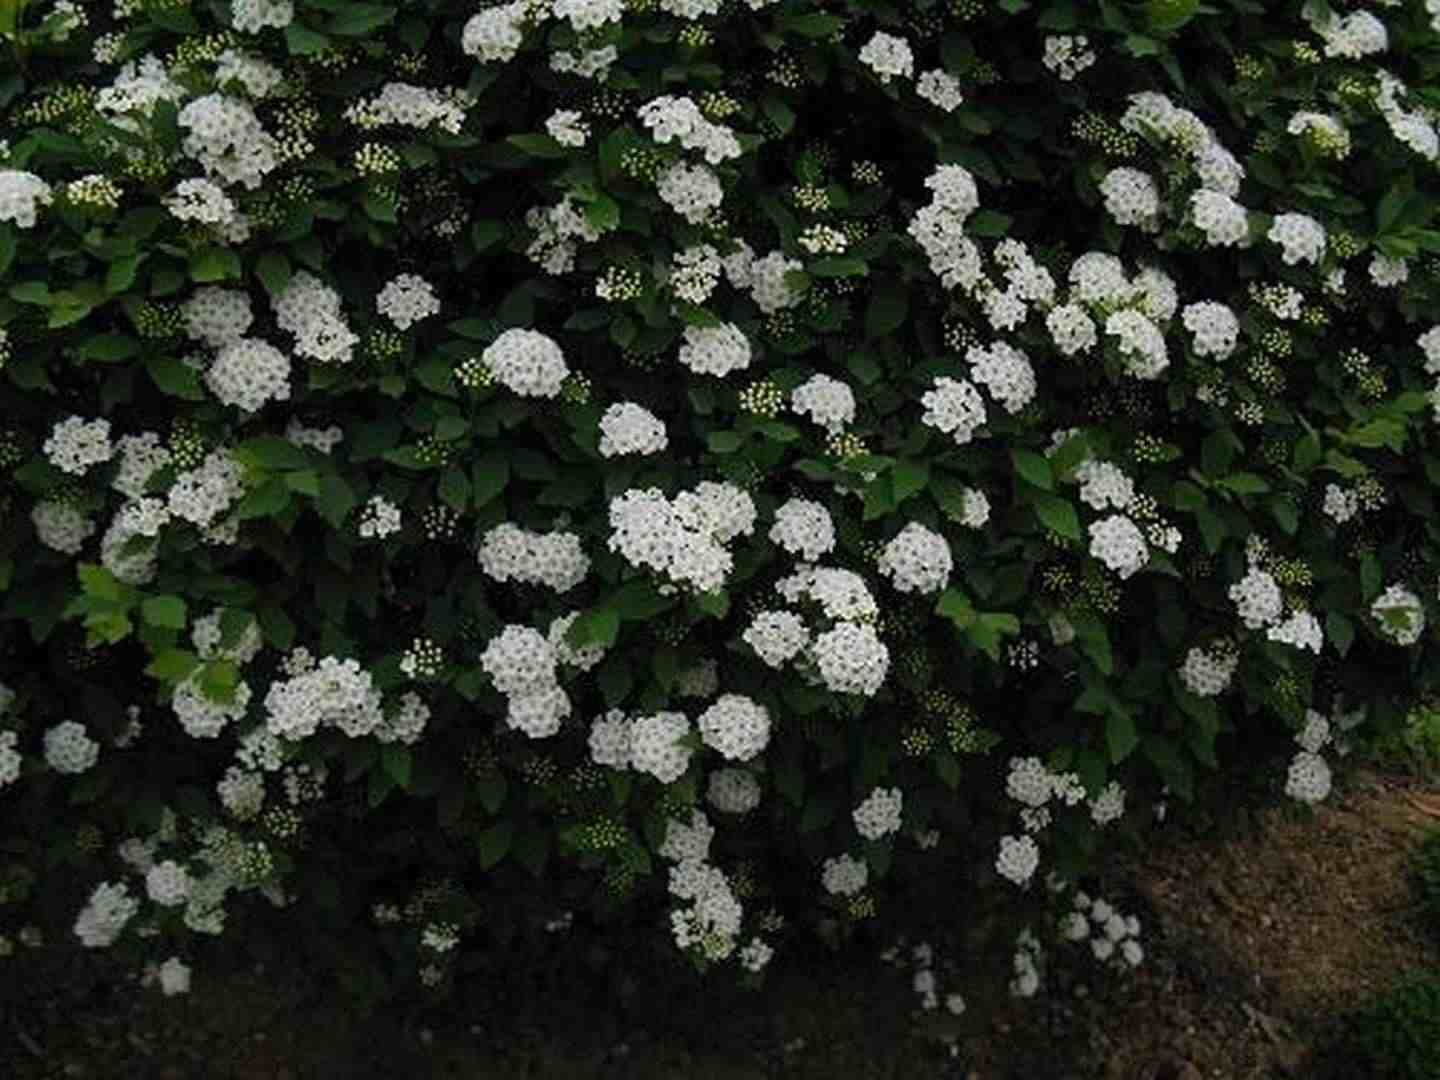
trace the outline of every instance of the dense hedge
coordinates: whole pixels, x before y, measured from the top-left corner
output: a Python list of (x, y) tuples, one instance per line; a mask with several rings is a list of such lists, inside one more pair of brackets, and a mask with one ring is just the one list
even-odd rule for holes
[(572, 910), (643, 911), (695, 958), (762, 970), (789, 916), (866, 917), (891, 876), (953, 858), (1008, 891), (1080, 872), (1109, 835), (1177, 810), (1215, 770), (1262, 770), (1295, 799), (1319, 801), (1354, 725), (1390, 728), (1434, 686), (1440, 344), (1436, 161), (1437, 4), (1120, 3), (844, 0), (526, 0), (482, 10), (450, 0), (116, 0), (112, 6), (0, 0), (0, 35), (14, 62), (0, 79), (1, 630), (7, 691), (0, 736), (6, 925), (49, 912), (87, 945), (135, 949), (180, 990), (198, 934), (239, 933), (260, 895), (337, 940), (382, 942), (399, 976), (443, 983), (459, 937), (479, 947)]

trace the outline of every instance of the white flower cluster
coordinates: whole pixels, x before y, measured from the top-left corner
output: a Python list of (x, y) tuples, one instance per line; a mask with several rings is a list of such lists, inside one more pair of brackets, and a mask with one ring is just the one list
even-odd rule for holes
[(1372, 280), (1381, 288), (1395, 288), (1405, 283), (1409, 277), (1409, 265), (1406, 259), (1389, 256), (1382, 253), (1378, 253), (1373, 256), (1368, 268)]
[(167, 495), (167, 507), (171, 514), (203, 528), (212, 526), (216, 519), (244, 494), (245, 469), (225, 448), (217, 448), (209, 453), (201, 464), (195, 468), (181, 471), (176, 475)]
[(716, 327), (687, 326), (684, 333), (684, 341), (679, 350), (679, 362), (694, 373), (723, 377), (731, 372), (748, 368), (752, 358), (752, 349), (743, 332), (734, 323), (724, 323)]
[(637, 113), (644, 126), (649, 129), (655, 142), (663, 145), (675, 139), (686, 149), (700, 151), (710, 165), (740, 157), (742, 150), (734, 132), (723, 125), (708, 121), (694, 101), (687, 97), (664, 95), (653, 99), (638, 108)]
[(869, 840), (876, 840), (899, 831), (901, 827), (903, 798), (900, 788), (885, 789), (877, 787), (854, 810), (852, 816), (859, 834)]
[(1034, 372), (1026, 353), (1002, 341), (997, 341), (988, 348), (973, 346), (967, 350), (966, 361), (971, 365), (971, 376), (974, 381), (986, 387), (994, 398), (1012, 415), (1019, 412), (1034, 399), (1037, 388)]
[(291, 391), (289, 380), (291, 369), (290, 357), (263, 340), (252, 338), (239, 338), (222, 347), (205, 373), (204, 380), (207, 386), (223, 404), (236, 407), (247, 413), (256, 411), (268, 402), (289, 400)]
[(1182, 323), (1194, 336), (1192, 349), (1197, 357), (1214, 356), (1220, 360), (1232, 355), (1237, 343), (1240, 323), (1233, 311), (1225, 304), (1209, 301), (1202, 301), (1188, 304), (1181, 313)]
[(1327, 798), (1332, 788), (1332, 770), (1320, 751), (1334, 739), (1329, 720), (1313, 709), (1307, 709), (1305, 724), (1294, 740), (1301, 747), (1294, 756), (1287, 771), (1285, 793), (1290, 798), (1313, 805)]
[(78, 915), (73, 930), (76, 935), (87, 948), (107, 947), (115, 942), (126, 925), (139, 911), (140, 901), (129, 896), (127, 885), (107, 882), (96, 887), (85, 906)]
[(400, 330), (406, 330), (422, 319), (440, 313), (441, 304), (433, 286), (417, 274), (405, 273), (397, 276), (387, 283), (377, 296), (376, 305), (378, 313), (387, 318)]
[(1016, 885), (1023, 887), (1027, 885), (1038, 867), (1039, 861), (1039, 848), (1032, 836), (1026, 835), (1018, 837), (1008, 835), (1001, 837), (995, 865), (999, 874)]
[(1156, 324), (1139, 311), (1126, 310), (1113, 313), (1107, 319), (1104, 326), (1105, 333), (1118, 339), (1118, 350), (1125, 364), (1126, 372), (1136, 378), (1149, 380), (1158, 378), (1169, 366), (1168, 350), (1163, 333)]
[(242, 99), (219, 93), (213, 93), (191, 101), (180, 110), (177, 123), (186, 133), (182, 143), (184, 153), (198, 161), (210, 177), (218, 177), (223, 184), (240, 184), (250, 190), (259, 188), (265, 177), (280, 164), (280, 145), (263, 127), (250, 104)]
[(833, 521), (828, 511), (820, 503), (799, 498), (790, 498), (776, 509), (774, 522), (768, 534), (768, 539), (789, 553), (807, 562), (813, 562), (834, 550), (836, 539)]
[(742, 635), (742, 640), (752, 648), (758, 657), (770, 667), (778, 669), (802, 653), (810, 645), (811, 637), (801, 617), (790, 611), (765, 610), (756, 614)]
[(362, 129), (369, 130), (388, 124), (399, 125), (422, 130), (435, 126), (451, 135), (459, 135), (471, 100), (463, 89), (437, 89), (398, 82), (384, 84), (379, 94), (369, 101), (357, 101), (344, 111), (343, 117)]
[(1127, 915), (1101, 898), (1091, 899), (1085, 892), (1077, 892), (1072, 910), (1061, 918), (1059, 927), (1061, 938), (1076, 943), (1089, 940), (1092, 954), (1097, 961), (1112, 964), (1122, 970), (1134, 970), (1143, 962), (1144, 952), (1139, 940), (1141, 928), (1138, 918), (1133, 915)]
[(463, 29), (461, 44), (465, 54), (477, 58), (483, 63), (498, 61), (504, 63), (513, 59), (523, 42), (525, 25), (531, 6), (526, 0), (515, 0), (511, 3), (485, 8), (468, 20)]
[(279, 738), (294, 741), (310, 738), (321, 726), (337, 728), (351, 738), (360, 738), (374, 733), (384, 720), (382, 693), (375, 687), (371, 674), (360, 667), (357, 660), (326, 656), (310, 671), (271, 683), (264, 700), (267, 731)]
[(1326, 246), (1326, 234), (1323, 226), (1312, 217), (1299, 213), (1283, 213), (1275, 216), (1266, 238), (1283, 247), (1282, 259), (1288, 265), (1294, 265), (1301, 262), (1318, 263), (1324, 254)]
[(847, 853), (826, 859), (822, 871), (822, 885), (830, 895), (853, 896), (861, 892), (868, 882), (868, 865), (862, 860), (857, 859)]
[(12, 784), (19, 778), (23, 759), (16, 747), (18, 736), (14, 730), (0, 731), (0, 789)]
[(1358, 59), (1385, 51), (1388, 47), (1388, 35), (1385, 25), (1372, 12), (1361, 9), (1342, 16), (1327, 7), (1323, 16), (1316, 5), (1306, 3), (1301, 12), (1313, 31), (1323, 39), (1325, 56), (1332, 58)]
[(858, 53), (858, 59), (876, 73), (881, 83), (888, 83), (893, 76), (912, 77), (914, 70), (914, 55), (910, 46), (903, 38), (877, 31)]
[(276, 320), (281, 329), (295, 337), (295, 353), (326, 363), (347, 363), (352, 360), (354, 347), (359, 341), (359, 336), (350, 329), (344, 318), (339, 294), (308, 271), (302, 269), (292, 276), (286, 288), (272, 303)]
[(550, 641), (533, 628), (510, 624), (489, 642), (480, 659), (481, 666), (491, 677), (497, 690), (508, 697), (507, 722), (512, 729), (521, 730), (532, 739), (550, 737), (558, 732), (562, 722), (571, 712), (571, 701), (558, 683), (556, 672), (559, 656)]
[(194, 221), (223, 227), (228, 226), (237, 220), (237, 209), (235, 204), (222, 188), (211, 181), (197, 178), (184, 180), (178, 183), (173, 193), (165, 199), (165, 204), (175, 218), (182, 221)]
[(1219, 191), (1200, 189), (1190, 196), (1190, 216), (1194, 224), (1205, 233), (1207, 242), (1212, 247), (1229, 246), (1248, 247), (1250, 243), (1248, 211), (1229, 195)]
[(312, 448), (323, 454), (329, 454), (344, 438), (343, 430), (337, 425), (332, 425), (326, 428), (310, 428), (301, 423), (298, 418), (291, 418), (286, 427), (285, 438), (296, 446)]
[(887, 576), (898, 591), (926, 593), (943, 591), (948, 584), (953, 567), (953, 561), (949, 545), (943, 536), (916, 522), (910, 522), (883, 549), (878, 562), (880, 571)]
[(762, 794), (760, 782), (751, 772), (733, 767), (716, 770), (710, 774), (707, 789), (707, 800), (716, 810), (727, 814), (744, 815), (756, 808), (760, 803)]
[(294, 19), (293, 0), (231, 0), (232, 25), (235, 30), (256, 35), (264, 28), (286, 29)]
[(1384, 69), (1375, 72), (1377, 87), (1374, 93), (1374, 104), (1385, 120), (1395, 138), (1424, 159), (1433, 163), (1440, 159), (1440, 135), (1437, 131), (1430, 112), (1423, 108), (1408, 112), (1400, 103), (1400, 98), (1408, 94), (1405, 84)]
[(928, 101), (945, 112), (952, 112), (962, 104), (964, 99), (959, 80), (954, 76), (939, 68), (921, 73), (916, 84), (916, 93), (923, 99)]
[(704, 743), (730, 760), (747, 761), (763, 751), (768, 744), (771, 727), (769, 712), (764, 706), (743, 695), (728, 693), (721, 696), (697, 718), (697, 726)]
[(879, 638), (873, 626), (841, 621), (831, 629), (815, 636), (806, 655), (815, 665), (826, 687), (835, 692), (873, 696), (883, 683), (889, 668), (889, 650)]
[(1266, 634), (1268, 640), (1289, 645), (1302, 650), (1308, 649), (1318, 656), (1323, 646), (1324, 637), (1321, 624), (1315, 614), (1299, 608), (1282, 621), (1268, 628)]
[[(671, 911), (671, 930), (678, 948), (684, 950), (696, 949), (707, 959), (722, 959), (733, 953), (743, 917), (743, 909), (723, 872), (707, 862), (709, 845), (715, 831), (699, 809), (692, 811), (690, 825), (672, 817), (668, 823), (666, 837), (658, 853), (675, 863), (669, 874), (669, 893), (688, 907), (678, 905)], [(748, 963), (763, 966), (769, 959), (753, 950)]]
[(1095, 52), (1088, 47), (1088, 38), (1084, 35), (1052, 35), (1046, 37), (1042, 61), (1045, 67), (1063, 81), (1072, 81), (1083, 71), (1094, 64), (1097, 58)]
[(731, 484), (705, 481), (669, 500), (658, 488), (632, 489), (612, 499), (609, 505), (609, 550), (618, 552), (633, 566), (649, 568), (667, 576), (675, 585), (688, 586), (703, 594), (721, 588), (733, 567), (733, 557), (724, 545), (753, 531), (757, 511), (747, 493)]
[(1186, 689), (1193, 694), (1204, 697), (1216, 696), (1228, 690), (1239, 663), (1239, 654), (1232, 644), (1217, 642), (1207, 649), (1199, 646), (1194, 646), (1189, 649), (1178, 673)]
[(776, 589), (788, 602), (793, 604), (808, 600), (818, 604), (826, 618), (837, 621), (872, 622), (878, 615), (879, 609), (863, 578), (850, 570), (805, 565), (801, 567), (793, 574), (777, 583)]
[(381, 495), (376, 495), (371, 497), (361, 508), (358, 519), (357, 530), (360, 537), (368, 539), (382, 539), (400, 531), (402, 527), (402, 517), (400, 508)]
[(552, 398), (558, 395), (569, 370), (559, 344), (542, 332), (512, 327), (500, 334), (482, 353), (482, 362), (501, 384), (519, 395)]
[(55, 424), (42, 449), (50, 463), (62, 471), (72, 475), (82, 476), (93, 466), (110, 460), (116, 452), (110, 436), (111, 426), (109, 420), (101, 418), (88, 421), (79, 416), (72, 416)]
[(47, 730), (44, 737), (44, 754), (47, 764), (55, 771), (68, 774), (84, 773), (94, 766), (99, 757), (99, 744), (88, 736), (86, 727), (78, 721), (65, 721)]
[(1125, 510), (1130, 504), (1135, 495), (1133, 482), (1118, 466), (1091, 458), (1081, 463), (1074, 471), (1073, 478), (1080, 486), (1079, 496), (1081, 501), (1096, 510), (1114, 509)]
[(657, 191), (662, 200), (693, 226), (703, 224), (723, 201), (724, 192), (718, 176), (711, 168), (702, 164), (690, 165), (677, 161), (664, 170), (657, 178)]
[(1149, 559), (1149, 552), (1144, 535), (1139, 528), (1129, 517), (1119, 514), (1113, 514), (1089, 524), (1090, 539), (1089, 553), (1103, 562), (1123, 580), (1128, 578), (1145, 566)]
[(969, 290), (981, 280), (980, 250), (963, 232), (965, 222), (979, 206), (978, 192), (973, 176), (962, 165), (943, 165), (938, 167), (924, 183), (933, 193), (930, 202), (915, 213), (906, 231), (924, 250), (931, 267), (946, 289), (961, 288)]
[(688, 769), (692, 751), (681, 742), (691, 732), (691, 722), (682, 712), (664, 711), (639, 717), (629, 722), (629, 767), (654, 777), (666, 785), (679, 779)]
[(1370, 611), (1382, 635), (1400, 646), (1410, 646), (1418, 641), (1426, 624), (1425, 610), (1419, 597), (1402, 583), (1390, 584), (1371, 606)]
[(147, 895), (151, 901), (163, 907), (178, 906), (186, 901), (192, 886), (192, 881), (186, 868), (173, 860), (165, 860), (150, 867), (145, 876)]
[(1112, 781), (1097, 795), (1089, 800), (1092, 821), (1099, 827), (1104, 827), (1124, 816), (1125, 794), (1123, 787), (1116, 781)]
[(1105, 200), (1106, 210), (1117, 224), (1124, 226), (1134, 226), (1148, 232), (1154, 232), (1159, 230), (1160, 191), (1152, 175), (1142, 170), (1124, 166), (1111, 169), (1098, 186)]
[(39, 500), (31, 510), (31, 520), (41, 543), (54, 550), (71, 555), (78, 554), (87, 539), (98, 530), (94, 520), (70, 504), (53, 500)]
[(1307, 139), (1321, 152), (1338, 160), (1347, 157), (1351, 148), (1351, 134), (1338, 119), (1327, 114), (1301, 110), (1294, 113), (1287, 125), (1287, 133)]
[(558, 109), (546, 121), (546, 132), (561, 145), (574, 148), (584, 146), (590, 135), (590, 128), (579, 111), (570, 109)]
[(736, 288), (749, 288), (753, 300), (763, 313), (768, 315), (796, 306), (804, 296), (785, 282), (785, 274), (802, 270), (803, 264), (798, 260), (787, 257), (782, 250), (775, 250), (763, 257), (744, 260), (743, 249), (726, 261), (726, 270), (734, 285), (736, 277), (747, 283)]
[(285, 76), (281, 70), (258, 56), (227, 48), (217, 59), (215, 77), (217, 87), (229, 89), (230, 83), (238, 83), (250, 97), (259, 100), (271, 96), (284, 84)]
[(964, 445), (973, 440), (976, 432), (987, 420), (984, 398), (971, 382), (936, 375), (933, 388), (922, 395), (921, 402), (926, 407), (921, 422), (952, 436), (958, 445)]
[(490, 577), (502, 582), (512, 581), (543, 585), (563, 594), (584, 580), (590, 570), (590, 559), (584, 554), (579, 535), (558, 531), (543, 535), (506, 522), (493, 527), (484, 534), (477, 555), (482, 570)]
[(255, 320), (249, 295), (239, 289), (227, 289), (214, 286), (205, 286), (196, 290), (181, 308), (189, 337), (214, 348), (219, 349), (242, 339)]
[(13, 169), (2, 169), (0, 173), (0, 222), (12, 222), (21, 228), (34, 228), (39, 208), (50, 205), (54, 197), (52, 187), (35, 174)]
[(604, 230), (591, 224), (573, 194), (568, 193), (553, 207), (530, 207), (525, 216), (526, 225), (537, 234), (526, 250), (527, 256), (541, 265), (549, 274), (558, 275), (572, 272), (579, 247), (579, 241), (594, 242), (602, 236)]
[(664, 423), (650, 411), (633, 402), (620, 402), (609, 406), (599, 421), (601, 436), (598, 448), (602, 457), (609, 458), (626, 454), (653, 454), (664, 450), (668, 445), (668, 437)]
[(1283, 597), (1279, 586), (1274, 577), (1264, 570), (1252, 565), (1242, 580), (1230, 586), (1227, 594), (1236, 605), (1238, 615), (1248, 628), (1254, 630), (1263, 628), (1279, 619), (1283, 609)]
[(1211, 129), (1192, 111), (1176, 106), (1166, 95), (1153, 91), (1142, 91), (1130, 95), (1130, 105), (1120, 122), (1123, 129), (1157, 140), (1185, 155), (1200, 180), (1202, 187), (1233, 197), (1238, 194), (1245, 171), (1235, 157), (1219, 143)]
[(703, 304), (710, 296), (720, 279), (724, 266), (716, 248), (709, 244), (699, 244), (675, 252), (669, 272), (668, 284), (674, 296), (693, 304)]
[(555, 18), (568, 18), (577, 34), (586, 31), (599, 29), (609, 22), (621, 22), (624, 9), (623, 0), (553, 0), (550, 9)]

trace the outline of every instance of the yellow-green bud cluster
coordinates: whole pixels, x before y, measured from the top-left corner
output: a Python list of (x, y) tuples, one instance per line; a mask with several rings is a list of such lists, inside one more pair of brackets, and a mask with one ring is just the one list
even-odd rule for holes
[(368, 177), (388, 175), (401, 171), (402, 159), (395, 149), (382, 143), (368, 142), (359, 147), (354, 154), (354, 167), (360, 175)]
[(194, 468), (201, 464), (209, 450), (209, 445), (198, 425), (182, 418), (175, 421), (167, 444), (175, 468), (182, 470)]
[(303, 820), (298, 812), (289, 807), (273, 806), (262, 812), (261, 824), (264, 829), (278, 840), (284, 842), (294, 842), (298, 840), (303, 826)]
[(811, 212), (822, 212), (830, 208), (830, 197), (827, 189), (818, 185), (808, 184), (797, 184), (791, 190), (792, 199), (797, 206), (804, 210)]
[(699, 97), (697, 104), (705, 118), (713, 123), (722, 122), (740, 111), (742, 106), (739, 100), (726, 91), (704, 91)]
[(778, 385), (767, 379), (754, 382), (742, 389), (739, 394), (739, 404), (741, 409), (748, 413), (771, 419), (777, 416), (783, 406), (784, 397)]
[(647, 183), (654, 183), (665, 165), (666, 159), (664, 154), (654, 148), (643, 146), (632, 146), (625, 149), (621, 154), (620, 165), (621, 171), (631, 179)]
[(113, 210), (118, 208), (122, 194), (121, 188), (112, 180), (103, 174), (95, 173), (67, 183), (64, 188), (64, 197), (70, 204), (81, 208), (99, 210)]
[(583, 405), (590, 401), (592, 390), (592, 383), (586, 374), (578, 372), (572, 372), (563, 382), (560, 391), (560, 399), (569, 404)]

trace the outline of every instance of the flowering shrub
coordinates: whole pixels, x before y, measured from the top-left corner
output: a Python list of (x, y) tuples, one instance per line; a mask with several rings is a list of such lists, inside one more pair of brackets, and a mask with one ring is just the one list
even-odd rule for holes
[[(0, 794), (7, 900), (45, 901), (87, 946), (133, 948), (170, 994), (187, 988), (198, 936), (234, 932), (261, 898), (330, 936), (381, 941), (393, 972), (441, 986), (461, 949), (574, 908), (641, 911), (695, 959), (763, 970), (787, 918), (819, 906), (843, 921), (873, 913), (892, 873), (949, 855), (1002, 891), (1069, 874), (1164, 792), (1184, 803), (1207, 771), (1260, 768), (1297, 801), (1323, 800), (1332, 782), (1324, 751), (1361, 722), (1384, 731), (1436, 688), (1440, 382), (1436, 4), (1077, 4), (1067, 0), (523, 0), (479, 9), (471, 0), (121, 0), (97, 5), (8, 0), (0, 10), (0, 306), (0, 656)], [(1039, 941), (1015, 953), (1019, 993), (1039, 986)]]

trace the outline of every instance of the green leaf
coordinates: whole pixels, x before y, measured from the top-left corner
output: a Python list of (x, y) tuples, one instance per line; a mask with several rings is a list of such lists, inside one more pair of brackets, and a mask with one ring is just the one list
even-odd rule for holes
[(330, 41), (328, 37), (310, 29), (298, 22), (291, 22), (285, 29), (285, 36), (290, 56), (312, 55), (323, 51), (329, 47)]
[(255, 274), (272, 298), (282, 294), (289, 284), (292, 274), (292, 267), (287, 257), (281, 252), (272, 250), (264, 253), (255, 261)]
[(868, 272), (868, 265), (863, 259), (841, 256), (830, 256), (818, 260), (808, 265), (805, 272), (817, 277), (849, 277), (866, 276)]
[(243, 267), (237, 254), (229, 249), (217, 247), (207, 247), (195, 252), (191, 257), (189, 265), (190, 278), (197, 283), (211, 283), (229, 279), (239, 279), (243, 277)]
[(18, 250), (18, 241), (15, 227), (7, 223), (0, 223), (0, 276), (6, 274), (11, 266)]
[(438, 494), (443, 501), (462, 515), (467, 509), (470, 493), (470, 483), (463, 468), (452, 464), (442, 473), (438, 486)]
[(767, 95), (761, 99), (761, 107), (764, 114), (775, 126), (779, 131), (781, 135), (788, 135), (795, 125), (796, 116), (793, 110), (785, 103), (773, 95)]
[(902, 282), (893, 277), (887, 277), (872, 297), (867, 307), (865, 319), (865, 336), (868, 341), (889, 335), (903, 325), (909, 314), (910, 303), (908, 290)]
[(138, 267), (144, 256), (140, 255), (129, 255), (117, 258), (108, 266), (105, 282), (105, 291), (112, 296), (125, 292), (133, 285), (137, 275)]
[(1024, 449), (1014, 449), (1011, 455), (1016, 472), (1032, 485), (1045, 491), (1053, 491), (1054, 482), (1050, 462), (1041, 455)]
[(1247, 472), (1239, 472), (1227, 476), (1217, 482), (1217, 486), (1221, 486), (1239, 494), (1255, 494), (1269, 492), (1270, 486), (1266, 480), (1256, 474)]
[(240, 521), (276, 515), (284, 511), (290, 502), (291, 492), (282, 478), (274, 477), (248, 493), (240, 502), (234, 512)]
[(729, 454), (737, 451), (744, 445), (745, 437), (737, 432), (726, 430), (710, 432), (707, 438), (707, 445), (711, 452), (719, 454)]
[(483, 507), (501, 494), (509, 483), (510, 467), (508, 458), (499, 453), (494, 453), (481, 458), (473, 467), (471, 473), (471, 485), (473, 502), (476, 508)]
[(618, 227), (621, 217), (619, 204), (608, 195), (601, 194), (585, 206), (584, 215), (588, 224), (593, 228), (603, 232)]
[(1094, 615), (1087, 612), (1081, 612), (1072, 616), (1072, 622), (1081, 651), (1094, 663), (1101, 673), (1108, 676), (1113, 673), (1114, 667), (1110, 642), (1105, 623)]
[(895, 465), (890, 472), (894, 504), (897, 506), (905, 500), (925, 490), (929, 483), (930, 471), (928, 461), (899, 461)]
[(187, 623), (187, 611), (185, 602), (181, 597), (174, 595), (163, 595), (148, 598), (143, 601), (141, 607), (142, 618), (146, 624), (156, 627), (179, 630), (183, 630)]
[(993, 210), (984, 209), (975, 213), (966, 222), (965, 231), (971, 235), (989, 238), (995, 238), (1007, 236), (1014, 220), (1009, 216)]
[(672, 608), (676, 602), (675, 598), (663, 596), (647, 581), (636, 580), (625, 584), (606, 597), (604, 606), (615, 611), (624, 620), (647, 620)]
[(334, 474), (323, 474), (320, 479), (320, 492), (315, 504), (316, 509), (323, 519), (337, 530), (343, 526), (348, 515), (359, 502), (349, 484), (339, 476)]
[(841, 16), (822, 14), (803, 14), (784, 17), (778, 20), (777, 25), (782, 31), (795, 33), (812, 38), (825, 38), (842, 29), (846, 24), (846, 20)]
[(976, 613), (968, 597), (957, 589), (951, 588), (944, 591), (938, 601), (934, 610), (935, 614), (952, 621), (962, 631), (968, 630), (976, 618)]
[(568, 149), (548, 134), (524, 133), (507, 136), (506, 142), (533, 156), (547, 159), (564, 158), (569, 153)]
[(621, 620), (618, 612), (610, 608), (602, 607), (586, 611), (577, 617), (566, 634), (566, 641), (573, 648), (581, 648), (591, 645), (597, 645), (609, 649), (616, 641)]
[(508, 786), (505, 776), (500, 771), (494, 771), (477, 778), (471, 786), (490, 815), (498, 814), (505, 801), (508, 791)]
[(83, 359), (100, 362), (109, 363), (129, 359), (137, 355), (141, 350), (139, 341), (128, 335), (116, 333), (95, 336), (86, 341), (77, 351)]
[(1360, 574), (1363, 600), (1368, 604), (1379, 595), (1382, 585), (1382, 568), (1374, 553), (1367, 552), (1360, 558)]
[(478, 856), (481, 867), (488, 870), (497, 865), (509, 853), (516, 829), (513, 822), (506, 820), (499, 822), (482, 832), (477, 839)]
[(383, 770), (401, 790), (408, 790), (410, 784), (412, 769), (412, 755), (409, 747), (399, 743), (383, 744), (380, 751), (380, 758)]
[(1337, 652), (1342, 658), (1346, 656), (1354, 639), (1355, 633), (1353, 624), (1349, 618), (1339, 612), (1331, 611), (1326, 615), (1326, 636), (1334, 646)]
[(284, 438), (273, 436), (266, 436), (247, 440), (235, 447), (235, 454), (240, 460), (257, 465), (267, 470), (294, 470), (311, 468), (315, 460), (312, 452)]
[(200, 664), (200, 659), (194, 652), (178, 649), (166, 649), (157, 654), (145, 669), (145, 673), (170, 684), (179, 683), (189, 676)]
[(326, 25), (326, 31), (333, 34), (356, 37), (365, 35), (393, 20), (396, 14), (396, 8), (367, 3), (346, 3), (341, 9)]
[(1040, 492), (1033, 492), (1029, 498), (1038, 518), (1045, 527), (1066, 538), (1077, 541), (1082, 539), (1081, 525), (1075, 507), (1065, 498)]
[(1134, 722), (1128, 713), (1113, 707), (1106, 719), (1106, 741), (1112, 763), (1120, 763), (1138, 746), (1139, 739)]

